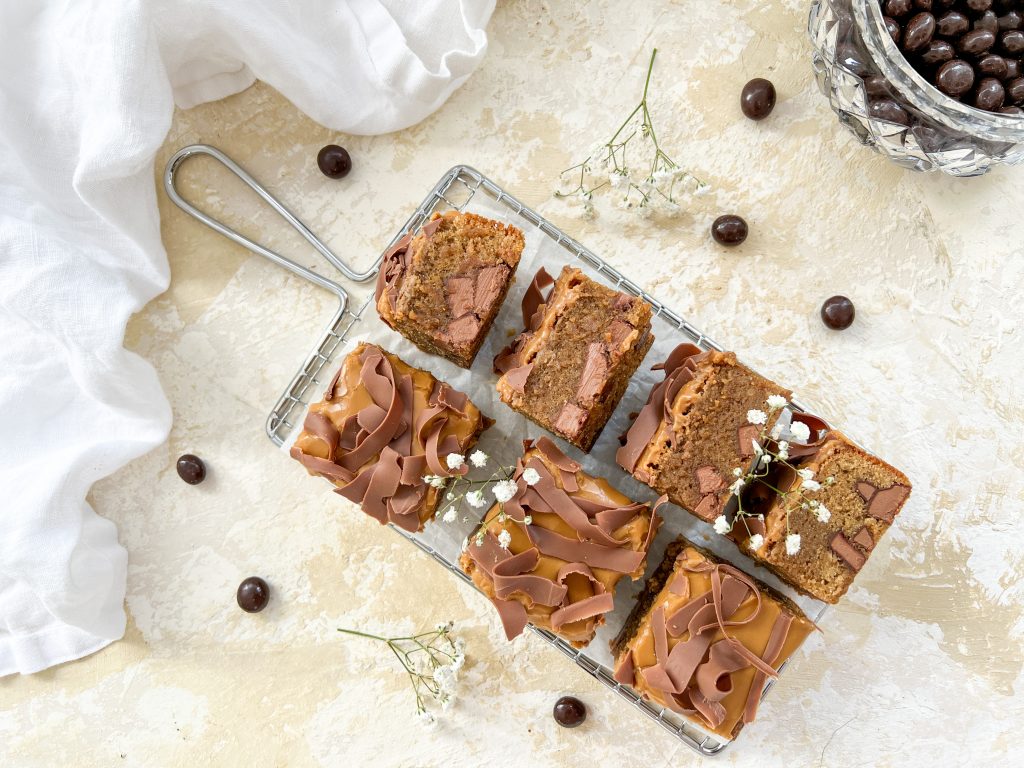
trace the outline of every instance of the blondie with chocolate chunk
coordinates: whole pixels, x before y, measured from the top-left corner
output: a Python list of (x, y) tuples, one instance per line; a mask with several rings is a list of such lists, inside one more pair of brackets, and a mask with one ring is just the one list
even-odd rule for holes
[(846, 592), (910, 495), (912, 485), (904, 474), (855, 445), (842, 433), (830, 429), (819, 419), (800, 413), (797, 418), (813, 420), (824, 427), (807, 445), (789, 445), (787, 461), (774, 461), (765, 482), (754, 481), (744, 496), (745, 515), (734, 523), (731, 537), (750, 555), (802, 592), (827, 603), (836, 603)]
[(461, 567), (496, 606), (509, 640), (520, 634), (528, 622), (554, 632), (579, 648), (592, 641), (597, 627), (604, 623), (604, 615), (613, 609), (615, 585), (626, 575), (636, 580), (644, 574), (647, 552), (659, 525), (659, 518), (647, 505), (633, 502), (610, 486), (605, 480), (587, 475), (549, 439), (543, 436), (534, 444), (528, 440), (513, 477), (516, 488), (515, 496), (489, 510), (477, 532), (470, 536), (460, 560)]
[(633, 687), (640, 695), (680, 714), (723, 738), (733, 739), (745, 725), (754, 720), (765, 684), (794, 652), (815, 627), (798, 606), (769, 587), (680, 537), (667, 548), (664, 560), (649, 580), (612, 648), (616, 656), (615, 680)]
[(525, 243), (523, 234), (518, 228), (474, 214), (450, 211), (435, 215), (416, 235), (409, 233), (385, 254), (378, 275), (375, 297), (378, 313), (382, 320), (426, 352), (444, 357), (464, 368), (470, 367), (486, 336), (512, 283)]
[(645, 405), (624, 437), (624, 444), (616, 454), (617, 462), (628, 472), (703, 520), (712, 523), (722, 512), (733, 493), (734, 469), (751, 465), (761, 427), (748, 423), (748, 412), (762, 407), (768, 395), (780, 395), (788, 400), (791, 393), (740, 364), (732, 352), (704, 351), (692, 344), (682, 344), (675, 349), (664, 363), (654, 368), (664, 370), (665, 379), (653, 388)]
[(628, 296), (589, 279), (580, 270), (566, 266), (545, 299), (543, 291), (553, 280), (542, 267), (536, 275), (522, 302), (525, 330), (495, 360), (495, 372), (502, 374), (496, 386), (502, 401), (528, 418), (585, 451), (589, 451), (625, 391), (630, 378), (653, 343), (650, 306), (640, 298)]
[(423, 480), (428, 475), (447, 477), (466, 473), (465, 465), (453, 468), (446, 462), (449, 454), (464, 455), (491, 423), (466, 396), (375, 345), (362, 343), (347, 356), (321, 401), (311, 404), (302, 429), (289, 454), (304, 465), (311, 474), (326, 478), (337, 486), (335, 492), (361, 505), (364, 512), (382, 523), (392, 523), (408, 531), (419, 531), (435, 512), (444, 490)]

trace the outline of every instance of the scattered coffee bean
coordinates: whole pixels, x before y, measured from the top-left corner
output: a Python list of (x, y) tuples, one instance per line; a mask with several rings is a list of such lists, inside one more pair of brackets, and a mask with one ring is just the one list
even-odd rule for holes
[(324, 175), (333, 179), (340, 179), (348, 175), (352, 167), (351, 157), (347, 150), (337, 145), (330, 144), (323, 147), (317, 155), (317, 161), (319, 168)]
[(853, 323), (855, 316), (855, 310), (852, 301), (845, 296), (837, 295), (826, 299), (821, 308), (821, 318), (826, 326), (834, 330), (843, 330), (847, 328)]
[(773, 110), (776, 103), (776, 91), (772, 82), (763, 78), (753, 78), (742, 88), (740, 101), (742, 110), (745, 116), (756, 121), (766, 118)]
[(975, 77), (973, 68), (965, 61), (958, 59), (954, 59), (942, 65), (936, 75), (936, 86), (942, 91), (948, 95), (956, 97), (961, 95), (970, 90), (974, 83)]
[(561, 726), (567, 728), (574, 728), (579, 726), (586, 720), (587, 714), (586, 706), (578, 698), (570, 696), (563, 696), (556, 701), (553, 710), (553, 716), (556, 722)]
[(992, 0), (966, 0), (966, 6), (971, 10), (977, 12), (983, 12), (989, 10), (992, 5)]
[(903, 125), (910, 125), (910, 119), (906, 110), (895, 101), (891, 99), (886, 99), (871, 102), (869, 106), (869, 112), (872, 117)]
[(736, 246), (744, 242), (748, 235), (748, 226), (744, 219), (736, 215), (721, 215), (713, 222), (711, 230), (713, 239), (720, 244), (726, 246)]
[(177, 459), (176, 466), (177, 473), (182, 480), (191, 485), (197, 485), (205, 479), (206, 473), (205, 463), (197, 456), (190, 454), (184, 454)]
[(933, 0), (914, 0), (914, 5), (916, 9), (924, 11), (932, 11), (934, 5)]
[(1022, 72), (1019, 59), (1005, 59), (1007, 67), (1007, 72), (1005, 80), (1012, 80), (1021, 76)]
[(263, 578), (252, 576), (242, 581), (237, 590), (236, 599), (240, 608), (249, 613), (257, 613), (263, 610), (268, 603), (270, 595), (270, 587)]

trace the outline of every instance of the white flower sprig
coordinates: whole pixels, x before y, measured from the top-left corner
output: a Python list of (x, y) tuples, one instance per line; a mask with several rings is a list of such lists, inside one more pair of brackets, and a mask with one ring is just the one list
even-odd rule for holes
[(408, 675), (415, 695), (417, 716), (424, 725), (434, 725), (437, 716), (428, 707), (428, 701), (434, 701), (442, 711), (447, 711), (455, 703), (458, 674), (465, 662), (465, 646), (463, 640), (453, 637), (453, 622), (438, 625), (432, 630), (409, 636), (386, 637), (351, 629), (339, 628), (338, 632), (384, 643), (397, 658)]
[[(747, 518), (757, 517), (763, 520), (763, 516), (744, 509), (741, 490), (749, 484), (758, 483), (767, 487), (779, 496), (785, 506), (786, 536), (784, 544), (787, 555), (794, 556), (800, 552), (801, 535), (790, 531), (790, 514), (797, 508), (812, 512), (819, 523), (826, 524), (831, 518), (831, 511), (812, 495), (835, 482), (835, 477), (830, 476), (822, 480), (816, 479), (812, 470), (795, 466), (788, 462), (790, 443), (780, 439), (784, 431), (778, 420), (769, 432), (767, 425), (774, 415), (786, 407), (787, 399), (779, 395), (771, 395), (765, 401), (766, 410), (752, 409), (747, 412), (747, 419), (750, 424), (761, 426), (759, 438), (752, 441), (756, 459), (749, 472), (737, 467), (733, 471), (734, 481), (729, 490), (737, 497), (738, 509), (732, 521), (720, 514), (714, 522), (714, 530), (721, 535), (731, 534), (738, 520), (742, 523), (748, 535), (748, 547), (755, 552), (764, 545), (764, 535), (751, 533)], [(799, 484), (785, 491), (775, 487), (767, 479), (773, 464), (788, 467), (799, 479)], [(810, 429), (804, 422), (792, 421), (788, 428), (789, 436), (804, 442), (810, 440)]]
[[(620, 208), (637, 210), (642, 215), (648, 215), (655, 206), (665, 215), (674, 216), (680, 212), (679, 198), (681, 194), (703, 195), (711, 190), (708, 184), (679, 166), (660, 146), (649, 109), (648, 95), (657, 49), (653, 49), (651, 56), (641, 100), (609, 140), (593, 148), (584, 160), (564, 170), (560, 176), (565, 186), (554, 194), (560, 198), (578, 198), (582, 203), (584, 217), (594, 216), (593, 194), (606, 187), (616, 194)], [(627, 159), (627, 148), (638, 149), (630, 143), (639, 136), (641, 141), (639, 153), (650, 152), (647, 158), (639, 157), (633, 166)]]

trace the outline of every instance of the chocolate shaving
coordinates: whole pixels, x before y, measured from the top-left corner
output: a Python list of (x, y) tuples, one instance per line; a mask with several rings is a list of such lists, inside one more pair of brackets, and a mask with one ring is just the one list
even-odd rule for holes
[[(398, 240), (382, 257), (375, 286), (375, 303), (379, 306), (380, 299), (386, 292), (392, 312), (396, 309), (400, 282), (412, 261), (409, 252), (414, 240), (414, 233), (410, 232)], [(418, 239), (426, 240), (433, 236), (444, 220), (440, 214), (435, 214), (432, 219), (421, 227)], [(389, 320), (381, 314), (381, 319), (390, 326)]]
[(792, 421), (804, 423), (809, 429), (810, 437), (806, 443), (791, 441), (788, 451), (790, 459), (806, 458), (817, 453), (828, 438), (830, 433), (830, 426), (821, 418), (805, 412), (793, 412)]
[(526, 384), (534, 366), (533, 362), (509, 370), (505, 374), (505, 380), (510, 388), (524, 394)]
[(573, 402), (566, 402), (553, 423), (554, 430), (565, 435), (573, 436), (580, 432), (590, 413)]
[(524, 327), (531, 330), (536, 330), (540, 324), (540, 309), (547, 300), (543, 293), (544, 289), (554, 284), (554, 279), (542, 266), (535, 274), (522, 299), (521, 307)]
[(587, 354), (576, 392), (575, 401), (585, 407), (591, 406), (596, 402), (603, 391), (609, 369), (609, 364), (604, 344), (597, 342), (593, 342), (588, 345)]
[(851, 543), (842, 532), (836, 532), (830, 540), (830, 547), (833, 552), (855, 572), (859, 572), (867, 560), (866, 556)]
[(693, 344), (680, 344), (672, 351), (664, 362), (653, 367), (652, 370), (665, 370), (665, 379), (651, 390), (648, 399), (626, 434), (624, 444), (616, 452), (616, 462), (630, 473), (635, 470), (640, 457), (653, 438), (664, 419), (674, 397), (685, 383), (692, 379), (696, 363), (705, 353)]
[[(761, 659), (773, 667), (777, 666), (793, 621), (793, 615), (784, 611), (777, 616)], [(755, 670), (754, 677), (751, 684), (745, 706), (743, 720), (746, 725), (753, 721), (757, 712), (763, 689), (768, 677), (762, 670)]]

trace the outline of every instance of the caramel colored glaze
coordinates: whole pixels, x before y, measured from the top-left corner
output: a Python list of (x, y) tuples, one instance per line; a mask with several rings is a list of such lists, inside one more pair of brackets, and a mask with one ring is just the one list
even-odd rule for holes
[[(656, 665), (654, 640), (650, 618), (656, 609), (664, 608), (666, 616), (670, 616), (693, 598), (711, 590), (711, 572), (696, 573), (683, 570), (683, 564), (694, 566), (707, 559), (696, 547), (686, 546), (677, 559), (671, 575), (647, 611), (637, 631), (624, 648), (632, 654), (635, 670), (633, 687), (639, 694), (677, 712), (678, 706), (671, 696), (647, 685), (640, 670)], [(738, 627), (728, 627), (729, 634), (759, 656), (763, 655), (776, 620), (783, 613), (793, 614), (793, 620), (776, 664), (776, 668), (789, 658), (815, 628), (813, 623), (798, 610), (785, 605), (771, 595), (762, 590), (760, 611), (752, 622)], [(685, 715), (703, 727), (727, 739), (732, 739), (742, 726), (743, 711), (757, 670), (749, 666), (731, 674), (732, 691), (720, 702), (726, 709), (726, 719), (714, 729), (697, 713)], [(757, 598), (749, 593), (731, 619), (739, 622), (755, 612)], [(689, 589), (686, 595), (676, 594), (669, 589), (676, 578), (687, 578)], [(680, 637), (667, 636), (669, 651), (690, 636), (685, 630)], [(712, 644), (726, 637), (720, 629), (715, 629)]]
[[(345, 359), (333, 386), (333, 397), (328, 390), (324, 399), (311, 405), (308, 412), (322, 414), (340, 431), (348, 418), (374, 403), (372, 398), (360, 379), (362, 353), (369, 345), (361, 342)], [(395, 355), (380, 349), (390, 363), (397, 379), (409, 374), (413, 384), (413, 421), (426, 408), (437, 379), (429, 372), (412, 367)], [(441, 440), (453, 434), (464, 452), (472, 446), (488, 422), (475, 405), (467, 399), (465, 418), (449, 419), (441, 433)], [(295, 441), (295, 447), (309, 455), (334, 461), (338, 456), (328, 456), (328, 446), (318, 437), (304, 429)], [(431, 518), (444, 491), (428, 485), (423, 502), (418, 514), (421, 525)], [(420, 435), (413, 430), (411, 455), (423, 455), (425, 447)], [(357, 473), (377, 462), (379, 456), (373, 456), (360, 467)], [(334, 481), (337, 486), (344, 485), (339, 481)]]
[[(634, 503), (601, 478), (594, 478), (578, 470), (575, 475), (579, 490), (568, 494), (574, 498), (583, 498), (625, 507)], [(501, 505), (494, 505), (485, 516), (483, 524), (496, 537), (505, 529), (512, 536), (508, 551), (514, 556), (535, 546), (522, 526), (509, 519), (498, 521)], [(612, 533), (615, 538), (628, 542), (628, 549), (641, 552), (652, 537), (648, 536), (652, 521), (652, 513), (646, 508)], [(605, 622), (604, 616), (600, 615), (563, 625), (556, 633), (577, 647), (585, 647), (593, 638), (597, 627)], [(510, 597), (525, 605), (529, 622), (538, 627), (552, 630), (550, 617), (557, 607), (535, 603), (526, 595), (515, 593)], [(532, 526), (545, 528), (567, 537), (576, 538), (576, 532), (556, 514), (532, 512)], [(468, 552), (462, 555), (461, 564), (477, 586), (491, 599), (495, 599), (494, 582), (474, 563)], [(567, 580), (569, 604), (594, 596), (594, 586), (585, 577), (574, 575)], [(554, 580), (567, 561), (543, 553), (531, 574)], [(527, 465), (533, 457), (542, 461), (551, 473), (558, 488), (565, 490), (558, 469), (538, 448), (531, 448), (522, 457), (521, 465)], [(595, 566), (591, 571), (609, 593), (613, 593), (617, 584), (625, 574)], [(628, 575), (634, 580), (641, 579), (647, 561), (643, 561), (635, 571)], [(475, 546), (471, 536), (469, 547)]]

